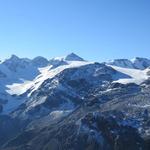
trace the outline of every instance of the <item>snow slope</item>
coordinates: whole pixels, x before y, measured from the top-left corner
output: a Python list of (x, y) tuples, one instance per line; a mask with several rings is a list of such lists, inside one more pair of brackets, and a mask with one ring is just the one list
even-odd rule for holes
[(132, 78), (120, 79), (116, 81), (113, 82), (123, 83), (121, 84), (133, 83), (140, 84), (149, 78), (149, 77), (148, 73), (149, 69), (141, 70), (137, 69), (123, 68), (115, 66), (109, 65), (110, 66), (114, 69), (120, 72), (130, 76)]
[[(83, 65), (90, 64), (86, 62), (81, 58), (75, 54), (71, 53), (63, 58), (63, 62), (62, 60), (57, 60), (52, 63), (45, 58), (40, 56), (33, 59), (32, 60), (27, 58), (20, 58), (14, 55), (0, 63), (0, 106), (3, 106), (3, 113), (8, 113), (14, 110), (15, 109), (24, 102), (24, 97), (20, 96), (28, 91), (28, 96), (30, 96), (35, 90), (39, 88), (39, 87), (45, 80), (49, 78), (53, 78), (56, 75), (62, 71), (67, 68), (74, 67), (79, 67)], [(28, 100), (27, 96), (25, 99)]]
[(64, 70), (68, 68), (80, 67), (81, 66), (91, 64), (91, 62), (79, 61), (70, 61), (68, 65), (59, 66), (59, 67), (52, 69), (51, 68), (52, 66), (45, 67), (43, 68), (39, 68), (39, 70), (41, 74), (36, 77), (33, 81), (26, 81), (23, 83), (17, 84), (19, 83), (14, 83), (11, 85), (7, 85), (8, 90), (7, 91), (8, 93), (12, 95), (17, 94), (15, 95), (20, 95), (24, 93), (28, 90), (30, 89), (31, 90), (29, 94), (27, 95), (29, 96), (35, 91), (36, 91), (43, 82), (47, 79), (52, 78), (59, 73)]

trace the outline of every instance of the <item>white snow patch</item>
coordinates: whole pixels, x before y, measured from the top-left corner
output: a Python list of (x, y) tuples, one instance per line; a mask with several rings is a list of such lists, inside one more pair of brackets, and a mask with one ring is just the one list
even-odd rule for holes
[(132, 105), (130, 106), (141, 108), (149, 108), (150, 106), (150, 104), (146, 104), (144, 105)]
[(116, 81), (113, 82), (123, 83), (121, 84), (133, 83), (140, 84), (149, 78), (148, 74), (147, 73), (149, 69), (142, 70), (138, 69), (135, 69), (123, 68), (115, 66), (109, 65), (111, 67), (117, 71), (118, 71), (131, 77), (131, 78), (120, 79)]
[(54, 119), (57, 119), (65, 116), (69, 114), (72, 110), (60, 110), (58, 111), (54, 111), (50, 113), (50, 117)]
[(12, 95), (17, 94), (15, 95), (20, 95), (24, 93), (28, 90), (30, 89), (32, 91), (27, 95), (29, 96), (40, 87), (41, 84), (46, 80), (50, 78), (52, 78), (64, 70), (68, 68), (73, 68), (82, 66), (87, 65), (92, 63), (93, 62), (77, 61), (68, 61), (68, 64), (66, 65), (60, 66), (56, 68), (52, 69), (51, 70), (51, 66), (46, 67), (42, 68), (39, 68), (39, 71), (42, 73), (36, 77), (33, 81), (24, 81), (24, 83), (14, 83), (11, 85), (7, 85), (7, 88), (9, 88), (7, 91), (8, 93)]
[(30, 102), (30, 101), (27, 103), (28, 107), (26, 111), (30, 110), (36, 106), (37, 106), (45, 102), (47, 97), (43, 97), (38, 100), (39, 101), (35, 100)]

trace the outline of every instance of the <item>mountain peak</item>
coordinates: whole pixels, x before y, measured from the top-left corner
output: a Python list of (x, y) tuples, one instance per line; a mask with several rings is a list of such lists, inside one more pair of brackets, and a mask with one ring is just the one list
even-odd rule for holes
[(18, 60), (21, 59), (17, 56), (13, 54), (12, 54), (10, 58), (8, 59), (13, 60)]
[(71, 54), (68, 54), (65, 58), (66, 61), (84, 61), (84, 59), (74, 53), (69, 53)]
[(33, 65), (39, 67), (46, 67), (44, 66), (48, 65), (49, 61), (45, 58), (41, 56), (39, 56), (35, 57), (32, 61)]
[(131, 59), (132, 62), (141, 61), (150, 61), (148, 58), (138, 57), (134, 57), (136, 58)]
[(128, 59), (116, 59), (111, 61), (105, 64), (107, 64), (112, 65), (125, 68), (139, 69), (143, 70), (150, 66), (150, 59), (146, 58), (139, 57), (135, 57), (135, 58), (130, 60)]
[(107, 63), (107, 64), (116, 66), (126, 68), (133, 68), (133, 65), (131, 61), (127, 59), (115, 59), (110, 61)]

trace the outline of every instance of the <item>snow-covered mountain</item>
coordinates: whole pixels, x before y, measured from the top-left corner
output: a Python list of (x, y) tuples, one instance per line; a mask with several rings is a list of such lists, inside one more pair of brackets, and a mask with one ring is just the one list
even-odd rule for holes
[(16, 102), (16, 98), (14, 98), (14, 95), (21, 95), (29, 91), (27, 97), (33, 92), (38, 89), (41, 84), (47, 79), (53, 77), (62, 71), (67, 68), (78, 67), (91, 63), (85, 61), (74, 53), (70, 54), (60, 59), (56, 58), (50, 59), (49, 62), (46, 58), (39, 56), (33, 59), (33, 60), (25, 58), (20, 58), (15, 55), (13, 55), (8, 59), (7, 59), (0, 64), (0, 78), (1, 90), (0, 88), (2, 102), (5, 101), (5, 104), (1, 104), (3, 105), (3, 112), (10, 112), (17, 108), (20, 104), (24, 102), (23, 100), (17, 101), (17, 104)]
[(70, 54), (64, 57), (64, 60), (69, 61), (86, 61), (84, 59), (73, 53)]
[(37, 57), (32, 60), (31, 59), (31, 64), (33, 64), (33, 66), (40, 67), (44, 67), (48, 65), (49, 63), (49, 62), (46, 58), (39, 56)]
[[(86, 61), (82, 58), (73, 53), (63, 57), (57, 57), (49, 60), (49, 61), (45, 58), (40, 56), (33, 59), (33, 60), (25, 58), (20, 58), (14, 55), (11, 56), (11, 57), (0, 64), (0, 84), (2, 85), (0, 90), (1, 92), (1, 101), (4, 102), (5, 100), (5, 104), (3, 104), (3, 112), (10, 112), (17, 108), (20, 104), (24, 103), (24, 100), (20, 100), (20, 101), (16, 103), (16, 98), (14, 98), (14, 95), (18, 96), (21, 95), (26, 94), (27, 99), (31, 96), (33, 92), (37, 91), (40, 87), (46, 80), (54, 78), (59, 74), (65, 70), (68, 70), (72, 68), (79, 68), (82, 66), (89, 66), (93, 64), (93, 65), (89, 71), (88, 69), (89, 72), (95, 74), (93, 71), (94, 67), (95, 66), (93, 62), (90, 62)], [(131, 61), (126, 59), (121, 59), (115, 60), (111, 62), (106, 63), (105, 67), (110, 67), (116, 71), (120, 73), (124, 74), (124, 77), (114, 75), (114, 73), (112, 73), (113, 78), (115, 78), (110, 82), (114, 83), (118, 83), (117, 82), (122, 84), (133, 83), (140, 84), (142, 83), (149, 78), (149, 68), (145, 69), (143, 68), (149, 67), (149, 60), (145, 58), (137, 58)], [(79, 76), (83, 78), (84, 78), (84, 76), (85, 72), (83, 70), (83, 73)], [(11, 101), (7, 99), (12, 99)]]
[(146, 58), (143, 58), (137, 57), (135, 58), (130, 60), (126, 59), (116, 59), (105, 63), (107, 64), (116, 66), (124, 68), (139, 69), (143, 70), (150, 66), (150, 60)]
[[(143, 137), (147, 137), (150, 135), (148, 125), (150, 106), (149, 100), (150, 96), (149, 92), (150, 82), (150, 60), (145, 58), (136, 58), (132, 60), (124, 59), (120, 59), (105, 63), (89, 62), (75, 54), (73, 53), (63, 57), (58, 57), (47, 60), (46, 58), (39, 56), (33, 59), (21, 58), (13, 55), (8, 59), (0, 63), (0, 119), (2, 123), (0, 126), (0, 130), (3, 134), (0, 137), (1, 149), (6, 150), (20, 150), (28, 148), (30, 150), (34, 149), (39, 150), (54, 149), (62, 149), (66, 150), (73, 149), (90, 149), (115, 150), (123, 148), (122, 150), (146, 150)], [(124, 141), (124, 136), (128, 136), (128, 141)], [(115, 149), (111, 147), (118, 147)], [(39, 145), (38, 141), (41, 141)]]

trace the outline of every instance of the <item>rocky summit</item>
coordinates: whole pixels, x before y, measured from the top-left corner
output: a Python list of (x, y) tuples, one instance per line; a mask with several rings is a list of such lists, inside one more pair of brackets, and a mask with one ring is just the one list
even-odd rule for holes
[(49, 59), (39, 56), (33, 59), (24, 58), (20, 58), (14, 55), (0, 63), (0, 150), (149, 150), (150, 148), (150, 60), (146, 58), (140, 58), (138, 57), (131, 60), (125, 59), (118, 59), (107, 62), (90, 62), (73, 53), (66, 56)]

